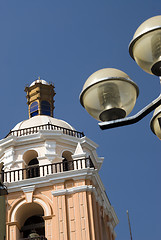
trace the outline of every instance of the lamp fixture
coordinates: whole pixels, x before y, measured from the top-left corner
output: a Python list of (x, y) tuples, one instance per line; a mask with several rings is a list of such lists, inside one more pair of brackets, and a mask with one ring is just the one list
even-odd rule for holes
[[(139, 121), (156, 108), (153, 117), (151, 121), (151, 128), (154, 134), (156, 134), (161, 140), (161, 95), (140, 111), (136, 114), (132, 116), (127, 117), (132, 110), (136, 102), (139, 92), (137, 85), (133, 82), (127, 74), (119, 70), (111, 68), (106, 68), (97, 71), (90, 76), (85, 83), (83, 87), (82, 91), (80, 95), (80, 102), (90, 115), (96, 119), (102, 122), (98, 124), (102, 130), (117, 127), (131, 124), (135, 123)], [(161, 82), (161, 16), (156, 16), (149, 19), (142, 23), (135, 33), (132, 40), (129, 45), (129, 51), (130, 55), (143, 70), (148, 73), (159, 77)]]

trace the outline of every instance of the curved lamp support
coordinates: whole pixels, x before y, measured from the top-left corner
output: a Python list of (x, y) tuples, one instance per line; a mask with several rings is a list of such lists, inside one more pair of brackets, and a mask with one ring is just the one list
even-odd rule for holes
[(124, 119), (119, 119), (111, 121), (107, 121), (99, 123), (99, 125), (102, 130), (114, 128), (127, 125), (133, 124), (139, 121), (147, 115), (154, 110), (160, 105), (161, 105), (161, 95), (153, 101), (148, 105), (141, 110), (136, 114), (130, 117), (122, 118)]

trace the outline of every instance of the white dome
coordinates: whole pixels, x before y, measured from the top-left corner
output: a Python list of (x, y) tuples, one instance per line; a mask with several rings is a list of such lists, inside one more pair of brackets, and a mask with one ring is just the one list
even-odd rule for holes
[(45, 85), (49, 85), (46, 81), (42, 79), (37, 79), (39, 80), (36, 80), (32, 83), (31, 83), (30, 87), (36, 84), (37, 83), (41, 83)]
[(59, 119), (54, 118), (50, 116), (42, 115), (38, 115), (36, 116), (35, 116), (29, 119), (23, 121), (17, 124), (12, 130), (12, 131), (28, 128), (36, 126), (44, 125), (49, 123), (50, 124), (58, 126), (72, 130), (75, 130), (71, 125), (64, 121)]

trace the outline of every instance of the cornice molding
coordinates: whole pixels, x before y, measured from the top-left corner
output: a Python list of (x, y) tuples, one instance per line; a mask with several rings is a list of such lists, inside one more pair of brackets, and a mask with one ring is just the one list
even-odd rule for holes
[(56, 190), (51, 192), (53, 196), (59, 196), (73, 194), (78, 192), (82, 192), (87, 191), (85, 192), (90, 191), (94, 191), (95, 189), (95, 187), (91, 185), (81, 185), (83, 186), (71, 187), (73, 188), (66, 189)]

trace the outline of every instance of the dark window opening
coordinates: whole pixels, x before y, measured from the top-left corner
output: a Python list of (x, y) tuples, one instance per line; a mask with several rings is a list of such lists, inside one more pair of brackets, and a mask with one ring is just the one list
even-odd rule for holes
[(50, 103), (46, 101), (42, 101), (41, 104), (41, 113), (42, 115), (46, 115), (51, 116), (51, 112)]
[(39, 177), (40, 175), (39, 163), (36, 157), (35, 159), (33, 159), (28, 163), (27, 174), (27, 178), (30, 178)]
[(37, 101), (33, 102), (30, 106), (30, 116), (32, 117), (38, 115), (38, 102)]
[(63, 161), (63, 171), (68, 171), (69, 169), (68, 163), (67, 159), (63, 159), (62, 163)]
[(63, 159), (62, 163), (63, 161), (63, 171), (67, 171), (75, 169), (74, 168), (74, 164), (73, 160), (69, 161), (65, 158), (66, 159)]
[(67, 171), (75, 169), (74, 168), (74, 163), (72, 157), (72, 153), (68, 151), (64, 151), (62, 155), (63, 160), (62, 161), (63, 167), (63, 171)]
[(33, 117), (37, 115), (38, 115), (38, 110), (36, 111), (32, 113), (31, 112), (31, 117)]
[[(45, 225), (43, 217), (41, 216), (34, 215), (34, 216), (29, 217), (25, 222), (23, 227), (22, 227), (20, 231), (21, 231), (23, 238), (29, 238), (29, 240), (32, 235), (39, 236), (40, 236), (44, 237), (45, 235)], [(36, 234), (33, 234), (34, 233)]]
[(86, 167), (93, 168), (94, 168), (94, 165), (91, 159), (92, 158), (87, 158), (86, 161)]

